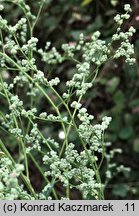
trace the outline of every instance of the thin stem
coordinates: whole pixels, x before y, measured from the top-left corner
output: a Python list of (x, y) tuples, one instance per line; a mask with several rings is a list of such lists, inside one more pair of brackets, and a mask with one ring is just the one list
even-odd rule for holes
[[(50, 182), (46, 176), (45, 176), (44, 172), (39, 164), (35, 158), (30, 152), (29, 155), (29, 156), (36, 166), (43, 177), (46, 182), (50, 184)], [(52, 192), (56, 200), (58, 200), (58, 198), (55, 190), (53, 187)]]
[[(55, 110), (56, 111), (58, 115), (61, 119), (62, 120), (62, 117), (59, 111), (58, 107), (56, 107), (56, 106), (49, 96), (44, 90), (38, 83), (35, 83), (36, 87), (42, 92), (45, 97)], [(14, 65), (22, 72), (24, 73), (31, 82), (33, 82), (33, 80), (31, 76), (24, 71), (22, 69), (19, 65), (15, 62), (6, 54), (0, 52), (0, 55), (3, 56)], [(61, 121), (61, 123), (63, 130), (65, 133), (66, 135), (66, 129), (64, 124), (63, 121)], [(34, 69), (36, 70), (37, 69), (33, 68)]]
[[(25, 161), (26, 173), (28, 179), (29, 177), (29, 172), (28, 165), (28, 161), (26, 153), (26, 148), (24, 143), (21, 137), (20, 140), (19, 149), (20, 151), (21, 146), (23, 151)], [(4, 85), (3, 79), (1, 74), (0, 73), (0, 78), (2, 85), (2, 87), (4, 91), (4, 93), (8, 102), (9, 106), (11, 106), (11, 103), (8, 95)], [(20, 129), (19, 128), (18, 123), (15, 115), (13, 114), (12, 113), (15, 124), (16, 128)]]
[(32, 33), (34, 29), (36, 25), (36, 23), (37, 23), (40, 16), (40, 14), (42, 10), (44, 3), (44, 2), (43, 0), (38, 11), (37, 16), (34, 23), (33, 24), (31, 29)]
[(19, 4), (17, 3), (19, 2), (8, 0), (5, 1), (12, 3), (16, 5), (20, 8), (21, 8), (21, 9), (25, 15), (26, 19), (27, 19), (30, 31), (31, 33), (31, 27), (32, 29), (30, 20), (24, 8)]

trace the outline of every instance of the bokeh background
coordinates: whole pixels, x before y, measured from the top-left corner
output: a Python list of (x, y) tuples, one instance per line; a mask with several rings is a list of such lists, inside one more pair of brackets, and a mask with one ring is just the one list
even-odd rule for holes
[[(100, 120), (103, 115), (111, 116), (113, 120), (106, 135), (106, 139), (112, 143), (112, 148), (122, 148), (123, 153), (116, 158), (117, 163), (121, 163), (131, 168), (131, 171), (129, 175), (121, 174), (112, 179), (106, 190), (105, 197), (107, 199), (139, 199), (139, 64), (139, 35), (138, 31), (139, 27), (139, 1), (137, 0), (126, 1), (122, 0), (47, 0), (41, 13), (40, 18), (34, 32), (35, 37), (39, 38), (39, 42), (38, 47), (44, 47), (46, 42), (47, 41), (51, 41), (53, 45), (58, 48), (64, 43), (75, 42), (78, 40), (80, 33), (84, 33), (86, 38), (90, 38), (93, 32), (97, 30), (101, 31), (101, 38), (109, 41), (116, 28), (113, 18), (117, 13), (122, 13), (124, 4), (126, 3), (130, 3), (132, 8), (131, 18), (122, 26), (125, 30), (132, 25), (136, 28), (137, 31), (131, 40), (135, 45), (136, 64), (132, 66), (125, 64), (123, 59), (109, 62), (102, 67), (96, 81), (94, 88), (85, 95), (83, 102), (84, 106), (88, 108), (89, 112), (93, 114), (97, 120)], [(54, 75), (59, 76), (62, 81), (57, 90), (62, 93), (65, 81), (71, 77), (74, 71), (73, 69), (73, 65), (67, 62), (54, 69), (56, 70)], [(12, 23), (16, 23), (17, 20), (22, 17), (22, 13), (20, 9), (13, 4), (7, 3), (5, 9), (4, 17)], [(29, 0), (28, 3), (31, 7), (33, 12), (36, 13), (38, 9), (38, 0)], [(38, 108), (42, 111), (47, 109), (49, 113), (49, 105), (40, 99), (39, 103), (37, 103)], [(36, 173), (35, 178), (32, 177), (32, 181), (38, 190), (42, 186), (38, 186), (41, 182), (41, 178), (38, 173), (38, 180), (36, 183)], [(55, 128), (52, 125), (47, 132), (53, 133), (54, 137), (60, 128)], [(34, 176), (35, 171), (32, 164), (32, 176)], [(0, 104), (2, 110), (3, 108), (4, 110), (2, 100)], [(43, 125), (41, 129), (45, 131), (45, 125)], [(73, 194), (73, 198), (78, 198), (77, 195)], [(14, 142), (11, 137), (9, 143)], [(4, 136), (2, 130), (0, 136)], [(16, 148), (13, 144), (13, 152)], [(42, 67), (38, 61), (40, 68)], [(71, 136), (75, 136), (73, 132)], [(53, 99), (55, 100), (54, 96), (52, 95)]]

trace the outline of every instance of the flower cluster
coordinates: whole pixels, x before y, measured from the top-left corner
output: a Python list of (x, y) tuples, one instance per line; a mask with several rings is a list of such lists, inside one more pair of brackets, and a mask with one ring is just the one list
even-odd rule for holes
[(28, 153), (33, 149), (41, 150), (41, 146), (40, 144), (42, 141), (42, 136), (41, 136), (37, 127), (37, 124), (34, 124), (32, 129), (31, 129), (30, 133), (25, 136), (25, 139), (28, 145), (30, 145), (26, 150), (27, 154)]
[(55, 47), (53, 47), (49, 52), (48, 49), (48, 44), (45, 48), (45, 51), (42, 50), (44, 49), (39, 49), (38, 51), (42, 58), (42, 61), (46, 62), (44, 63), (53, 64), (62, 63), (62, 62), (64, 59), (61, 54), (57, 51)]
[(29, 40), (28, 40), (27, 44), (22, 46), (22, 50), (27, 54), (32, 50), (35, 51), (36, 50), (36, 46), (38, 41), (38, 39), (34, 37), (33, 37)]
[[(89, 169), (90, 162), (85, 152), (85, 151), (78, 153), (73, 143), (69, 143), (69, 144), (65, 151), (65, 157), (60, 159), (59, 158), (57, 152), (53, 151), (51, 151), (46, 155), (43, 157), (43, 161), (45, 165), (50, 166), (49, 170), (45, 172), (45, 176), (50, 176), (61, 182), (62, 182), (65, 187), (69, 185), (70, 189), (75, 188), (79, 189), (83, 194), (84, 199), (87, 199), (89, 195), (93, 197), (98, 198), (98, 188), (102, 188), (102, 185), (96, 181), (95, 177), (95, 173), (90, 167)], [(94, 161), (97, 159), (92, 156), (91, 152), (89, 152), (90, 158)], [(49, 188), (47, 184), (47, 188), (44, 189), (46, 190), (50, 189)], [(71, 184), (71, 180), (76, 182)]]
[[(116, 59), (120, 57), (125, 57), (127, 63), (132, 64), (135, 62), (134, 53), (134, 46), (135, 45), (131, 44), (130, 39), (136, 31), (132, 25), (128, 30), (127, 32), (122, 32), (120, 27), (118, 27), (117, 32), (113, 35), (112, 40), (113, 41), (121, 41), (121, 44), (118, 49), (116, 49), (114, 56), (115, 60)], [(131, 8), (129, 4), (126, 4), (124, 8), (125, 12), (125, 14), (121, 15), (116, 15), (114, 19), (118, 25), (119, 26), (121, 26), (123, 24), (124, 20), (129, 19), (130, 17)]]
[(92, 121), (94, 117), (93, 116), (88, 114), (86, 109), (84, 108), (82, 108), (79, 110), (78, 117), (80, 119), (81, 123), (79, 126), (79, 133), (83, 140), (85, 140), (85, 143), (89, 144), (92, 151), (96, 151), (101, 152), (103, 151), (103, 144), (104, 130), (107, 129), (108, 126), (111, 120), (111, 117), (104, 117), (101, 124), (92, 125)]
[(23, 191), (23, 187), (22, 185), (20, 186), (18, 182), (18, 178), (20, 174), (24, 169), (23, 165), (19, 164), (16, 164), (14, 167), (11, 161), (7, 157), (3, 156), (4, 157), (0, 158), (0, 200), (9, 200), (24, 199), (28, 200), (33, 199), (24, 189)]
[(21, 18), (17, 23), (15, 26), (10, 26), (9, 29), (12, 34), (15, 34), (17, 31), (18, 30), (22, 28), (26, 22), (27, 20), (25, 18)]
[[(12, 145), (2, 145), (0, 139), (0, 147), (3, 151), (0, 157), (0, 199), (59, 199), (55, 184), (61, 183), (64, 191), (60, 199), (70, 199), (70, 190), (75, 189), (79, 190), (84, 199), (103, 199), (104, 189), (111, 178), (120, 172), (130, 171), (129, 169), (113, 162), (115, 153), (121, 153), (120, 149), (107, 150), (108, 143), (105, 142), (105, 131), (108, 127), (112, 117), (103, 116), (101, 123), (95, 124), (94, 116), (88, 112), (87, 108), (83, 104), (83, 98), (86, 93), (94, 84), (101, 68), (109, 59), (114, 60), (121, 57), (125, 58), (127, 63), (134, 64), (134, 47), (130, 40), (136, 30), (131, 26), (127, 31), (123, 32), (122, 27), (123, 22), (129, 18), (131, 9), (129, 4), (124, 6), (125, 14), (121, 15), (117, 15), (114, 19), (118, 25), (117, 32), (113, 35), (110, 44), (100, 38), (101, 35), (99, 31), (94, 32), (90, 40), (86, 40), (83, 34), (81, 34), (78, 42), (72, 42), (62, 45), (59, 51), (56, 47), (52, 47), (50, 42), (46, 42), (45, 48), (40, 49), (37, 45), (39, 41), (33, 34), (33, 30), (37, 22), (39, 14), (44, 1), (40, 1), (40, 8), (37, 17), (32, 14), (29, 5), (23, 0), (12, 1), (17, 4), (23, 10), (26, 18), (22, 18), (13, 26), (9, 25), (7, 21), (0, 16), (0, 29), (1, 33), (0, 46), (0, 100), (9, 108), (0, 112), (1, 127), (8, 138), (20, 150), (15, 153), (19, 163), (23, 162), (24, 168), (24, 175), (22, 165), (14, 163), (11, 159), (10, 152)], [(51, 74), (53, 71), (53, 66), (61, 64), (66, 61), (72, 61), (75, 70), (70, 79), (66, 81), (65, 85), (59, 85), (60, 92), (57, 87), (61, 81), (58, 75)], [(32, 187), (30, 179), (30, 161), (32, 161), (42, 176), (44, 188), (38, 195)], [(101, 181), (101, 169), (104, 159), (107, 164), (105, 181)], [(24, 186), (19, 184), (18, 179), (21, 177), (29, 192), (24, 191)], [(0, 4), (0, 11), (4, 7)], [(7, 72), (7, 78), (3, 74)], [(117, 49), (113, 48), (116, 43)]]

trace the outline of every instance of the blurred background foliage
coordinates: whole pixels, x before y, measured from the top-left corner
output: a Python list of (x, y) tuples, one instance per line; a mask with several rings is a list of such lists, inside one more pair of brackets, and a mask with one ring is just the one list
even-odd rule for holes
[[(101, 38), (109, 41), (116, 28), (113, 18), (117, 13), (122, 13), (124, 3), (130, 3), (133, 10), (131, 15), (131, 19), (124, 24), (123, 29), (127, 29), (132, 24), (137, 30), (135, 35), (131, 40), (135, 45), (136, 65), (132, 66), (126, 65), (122, 59), (120, 59), (114, 62), (109, 62), (102, 67), (100, 71), (94, 88), (84, 97), (83, 102), (84, 106), (88, 108), (89, 112), (94, 115), (97, 120), (100, 120), (103, 115), (112, 116), (113, 120), (105, 139), (112, 142), (112, 148), (119, 147), (123, 149), (123, 154), (117, 157), (117, 162), (125, 165), (131, 168), (130, 176), (119, 175), (113, 179), (106, 190), (105, 197), (107, 199), (139, 199), (139, 64), (139, 35), (138, 31), (139, 27), (139, 0), (133, 0), (129, 1), (121, 0), (53, 0), (47, 0), (41, 12), (40, 18), (34, 32), (34, 36), (39, 38), (39, 47), (45, 46), (46, 41), (51, 41), (53, 45), (58, 48), (64, 43), (71, 42), (75, 42), (78, 40), (80, 33), (84, 33), (86, 39), (90, 38), (92, 33), (98, 29), (101, 33)], [(73, 72), (73, 66), (66, 62), (55, 69), (54, 73), (60, 77), (62, 81), (58, 90), (62, 93), (63, 86), (66, 80), (72, 76)], [(12, 23), (16, 23), (17, 20), (22, 17), (22, 12), (16, 5), (7, 3), (5, 9), (5, 17)], [(39, 1), (29, 0), (27, 2), (31, 7), (33, 12), (37, 13)], [(49, 111), (48, 105), (41, 101), (38, 105), (38, 109), (45, 110), (45, 105)], [(58, 128), (50, 127), (48, 133), (53, 131), (54, 137), (57, 132)], [(45, 126), (43, 126), (43, 130), (45, 130)]]

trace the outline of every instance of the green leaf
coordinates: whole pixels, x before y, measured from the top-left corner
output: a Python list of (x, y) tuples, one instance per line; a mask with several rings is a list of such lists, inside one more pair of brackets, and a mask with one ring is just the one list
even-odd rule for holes
[(133, 147), (134, 147), (134, 151), (137, 153), (139, 153), (139, 139), (135, 139)]
[(56, 17), (52, 16), (51, 17), (47, 17), (47, 22), (45, 22), (45, 27), (46, 27), (50, 28), (47, 30), (50, 32), (54, 30), (58, 25), (58, 19), (57, 21)]
[(118, 77), (114, 77), (110, 80), (109, 81), (107, 84), (108, 84), (106, 90), (108, 93), (113, 93), (116, 89), (118, 86), (120, 82), (120, 78)]
[(125, 99), (125, 97), (122, 91), (120, 90), (116, 92), (114, 96), (114, 100), (115, 104), (121, 105), (120, 104), (124, 105)]
[(105, 78), (101, 78), (99, 82), (100, 84), (105, 85), (107, 84), (108, 80)]
[(126, 77), (127, 75), (127, 80), (130, 80), (131, 82), (131, 79), (134, 80), (137, 78), (137, 73), (136, 66), (135, 65), (131, 65), (125, 64), (124, 69), (124, 73)]
[(53, 1), (51, 0), (45, 0), (45, 4), (47, 5), (51, 3)]
[(113, 187), (115, 188), (112, 190), (112, 192), (115, 196), (126, 197), (128, 192), (128, 187), (126, 185), (120, 184)]
[(139, 39), (137, 39), (135, 43), (135, 49), (137, 57), (139, 57)]
[(85, 6), (91, 3), (93, 0), (83, 0), (82, 4), (81, 5), (81, 6)]
[(125, 97), (124, 93), (120, 90), (118, 92), (117, 90), (115, 94), (114, 95), (113, 100), (115, 104), (115, 105), (112, 110), (113, 113), (116, 114), (122, 112), (125, 106)]
[(92, 34), (92, 32), (94, 32), (103, 27), (104, 26), (103, 22), (102, 17), (101, 15), (98, 15), (94, 21), (89, 25), (86, 27), (86, 33), (88, 34)]
[(132, 100), (129, 104), (130, 109), (131, 108), (135, 108), (135, 107), (139, 106), (139, 99), (136, 99)]
[(128, 127), (125, 127), (120, 131), (119, 136), (121, 139), (126, 140), (130, 138), (134, 133), (134, 131), (132, 127), (130, 126), (126, 126)]
[(113, 119), (110, 125), (110, 129), (111, 131), (116, 133), (117, 132), (118, 132), (121, 125), (121, 120), (120, 116), (115, 117), (117, 118), (113, 117)]
[(83, 31), (77, 30), (73, 30), (75, 31), (71, 31), (71, 33), (72, 37), (76, 40), (78, 40), (81, 33), (83, 33)]

